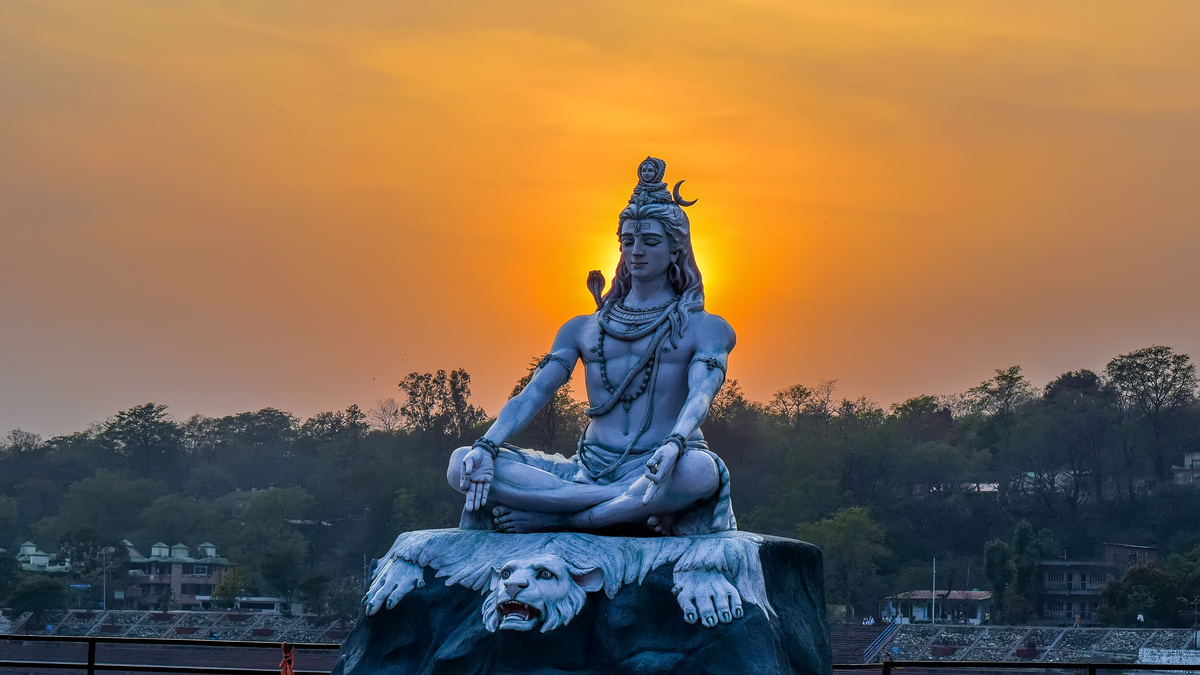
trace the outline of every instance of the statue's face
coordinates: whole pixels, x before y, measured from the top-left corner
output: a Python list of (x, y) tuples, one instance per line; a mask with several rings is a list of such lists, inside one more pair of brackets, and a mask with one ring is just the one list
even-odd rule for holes
[(632, 278), (644, 280), (649, 280), (667, 274), (671, 261), (670, 244), (662, 224), (654, 219), (623, 223), (621, 229), (620, 244), (624, 265)]
[(639, 168), (639, 176), (643, 182), (652, 182), (657, 174), (657, 167), (652, 163), (647, 161), (642, 163)]

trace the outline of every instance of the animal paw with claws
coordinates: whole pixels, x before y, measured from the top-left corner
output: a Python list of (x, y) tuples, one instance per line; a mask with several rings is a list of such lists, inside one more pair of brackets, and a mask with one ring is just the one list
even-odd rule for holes
[(690, 624), (698, 623), (710, 628), (720, 623), (728, 624), (744, 615), (741, 596), (736, 587), (719, 571), (707, 569), (696, 569), (674, 572), (674, 586), (672, 590), (680, 607), (684, 613), (684, 619)]
[(369, 617), (384, 608), (391, 609), (410, 591), (425, 586), (423, 568), (407, 560), (399, 558), (391, 558), (378, 571), (363, 601), (366, 607), (366, 613)]

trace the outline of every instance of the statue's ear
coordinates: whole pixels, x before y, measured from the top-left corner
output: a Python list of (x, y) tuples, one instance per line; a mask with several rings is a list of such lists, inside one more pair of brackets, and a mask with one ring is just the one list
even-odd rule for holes
[(490, 569), (489, 584), (494, 583), (496, 579), (498, 579), (501, 572), (503, 568), (507, 563), (507, 561), (503, 562), (498, 562), (493, 564)]
[(582, 573), (572, 569), (572, 579), (586, 592), (592, 592), (600, 590), (604, 584), (604, 577), (603, 570), (599, 568), (593, 568)]

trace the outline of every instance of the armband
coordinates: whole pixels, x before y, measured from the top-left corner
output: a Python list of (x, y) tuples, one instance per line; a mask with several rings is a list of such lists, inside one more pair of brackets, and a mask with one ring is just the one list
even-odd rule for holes
[(692, 363), (704, 363), (709, 371), (716, 369), (721, 371), (723, 378), (727, 375), (726, 367), (722, 361), (715, 357), (697, 357), (693, 359)]
[(472, 447), (483, 447), (491, 456), (494, 459), (499, 455), (499, 446), (495, 443), (485, 437), (481, 437), (472, 444)]
[(574, 369), (574, 364), (569, 363), (566, 359), (551, 352), (545, 355), (538, 363), (537, 368), (541, 369), (549, 363), (553, 361), (558, 363), (565, 368), (569, 377)]

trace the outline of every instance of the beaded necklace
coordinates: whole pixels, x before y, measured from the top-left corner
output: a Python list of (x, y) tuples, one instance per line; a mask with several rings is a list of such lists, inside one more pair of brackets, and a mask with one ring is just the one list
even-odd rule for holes
[[(632, 402), (645, 393), (652, 399), (657, 378), (654, 368), (668, 336), (679, 331), (677, 312), (679, 297), (666, 306), (647, 310), (633, 310), (617, 303), (605, 304), (597, 314), (600, 336), (597, 348), (603, 383), (609, 394), (609, 399), (599, 405), (587, 408), (585, 414), (593, 418), (608, 414), (620, 402), (625, 412), (625, 434), (629, 435), (630, 409)], [(608, 380), (606, 359), (603, 352), (603, 346), (606, 335), (624, 341), (633, 341), (652, 335), (643, 354), (616, 386)], [(654, 408), (652, 402), (648, 405), (637, 435), (627, 444), (621, 456), (595, 475), (596, 479), (605, 476), (623, 463), (642, 436), (651, 426)], [(634, 394), (626, 394), (634, 378), (639, 372), (643, 372), (642, 383)], [(623, 329), (613, 326), (609, 317), (630, 327)], [(628, 324), (622, 316), (630, 319)]]
[[(679, 299), (675, 298), (663, 305), (647, 309), (632, 309), (618, 303), (607, 306), (598, 314), (599, 334), (597, 352), (603, 384), (610, 395), (609, 401), (604, 405), (589, 409), (589, 414), (605, 414), (619, 402), (625, 413), (625, 434), (629, 433), (629, 413), (633, 402), (644, 394), (651, 383), (663, 338), (669, 333), (669, 310)], [(635, 341), (654, 333), (645, 353), (616, 385), (608, 377), (607, 361), (604, 350), (606, 335), (622, 341)], [(643, 374), (635, 391), (629, 391), (633, 379), (639, 371)], [(629, 327), (624, 329), (613, 326), (610, 319)]]

